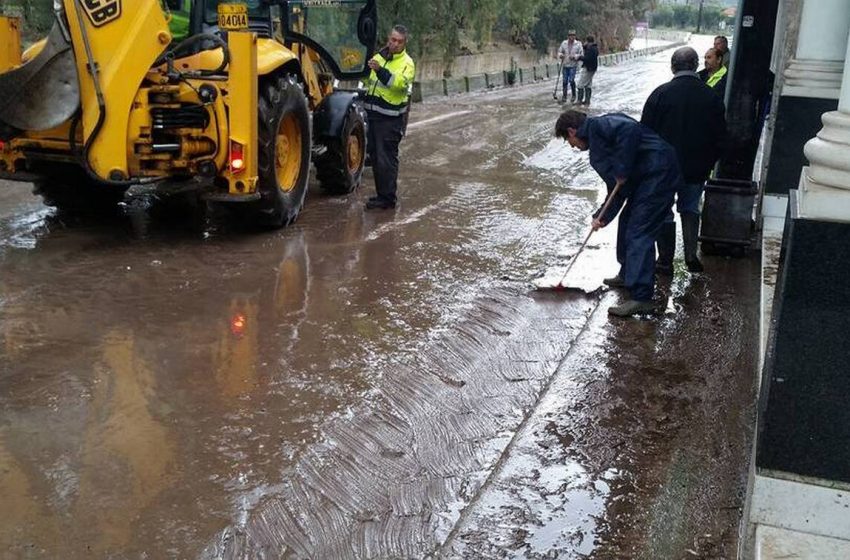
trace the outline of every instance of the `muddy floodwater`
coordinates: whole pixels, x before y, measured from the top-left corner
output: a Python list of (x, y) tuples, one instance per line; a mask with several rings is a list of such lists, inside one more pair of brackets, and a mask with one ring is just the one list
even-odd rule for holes
[[(551, 81), (520, 88), (430, 101), (414, 106), (408, 137), (403, 142), (400, 206), (392, 212), (363, 212), (374, 186), (369, 171), (363, 187), (349, 197), (329, 197), (312, 187), (305, 210), (294, 226), (275, 232), (240, 232), (215, 215), (93, 218), (57, 214), (30, 193), (31, 185), (0, 183), (0, 558), (664, 558), (733, 556), (752, 420), (757, 266), (752, 259), (706, 258), (707, 275), (688, 276), (680, 262), (675, 278), (661, 287), (668, 310), (652, 320), (611, 321), (605, 311), (622, 296), (614, 292), (544, 294), (530, 289), (530, 279), (562, 272), (583, 239), (604, 188), (583, 155), (551, 137), (558, 112)], [(592, 112), (624, 111), (637, 117), (649, 91), (669, 78), (669, 52), (598, 71)], [(612, 227), (593, 239), (573, 271), (592, 284), (615, 270)]]

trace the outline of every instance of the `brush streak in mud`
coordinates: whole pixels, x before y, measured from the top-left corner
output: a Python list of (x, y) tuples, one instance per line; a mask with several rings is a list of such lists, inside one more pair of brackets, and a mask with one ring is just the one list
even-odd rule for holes
[[(140, 236), (133, 220), (71, 219), (44, 209), (24, 186), (3, 183), (0, 219), (0, 496), (0, 558), (230, 558), (615, 557), (677, 557), (704, 533), (702, 549), (728, 554), (734, 544), (734, 516), (749, 429), (751, 343), (755, 340), (749, 264), (707, 260), (718, 272), (694, 281), (682, 273), (667, 289), (670, 311), (662, 319), (612, 324), (603, 315), (616, 293), (588, 297), (533, 293), (529, 279), (562, 271), (581, 242), (604, 190), (583, 155), (552, 139), (552, 126), (560, 110), (547, 84), (419, 104), (403, 148), (400, 208), (393, 212), (363, 213), (373, 183), (348, 198), (323, 197), (316, 188), (296, 225), (267, 235), (234, 231), (214, 216), (187, 223), (153, 219)], [(638, 113), (650, 89), (669, 78), (669, 52), (599, 72), (593, 110)], [(596, 236), (575, 267), (596, 282), (615, 268), (611, 227)], [(724, 512), (696, 514), (693, 503)]]

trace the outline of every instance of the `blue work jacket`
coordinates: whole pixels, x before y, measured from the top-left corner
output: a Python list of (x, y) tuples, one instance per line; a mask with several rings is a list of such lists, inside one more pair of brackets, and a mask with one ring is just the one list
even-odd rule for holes
[(611, 222), (627, 199), (634, 195), (636, 189), (654, 189), (675, 191), (681, 180), (677, 158), (674, 148), (651, 129), (622, 113), (614, 113), (595, 117), (588, 117), (577, 131), (577, 136), (589, 143), (589, 163), (605, 182), (610, 193), (619, 177), (627, 179), (604, 216), (598, 216), (606, 224)]

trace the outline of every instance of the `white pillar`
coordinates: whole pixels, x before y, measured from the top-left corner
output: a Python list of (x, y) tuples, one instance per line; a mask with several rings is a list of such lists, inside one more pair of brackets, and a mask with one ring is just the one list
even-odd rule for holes
[(795, 56), (790, 62), (785, 74), (785, 84), (783, 88), (782, 95), (828, 99), (838, 99), (844, 65), (848, 33), (850, 29), (850, 0), (803, 0), (803, 4)]
[(801, 217), (834, 221), (850, 222), (850, 36), (845, 49), (846, 55), (837, 111), (825, 113), (822, 117), (823, 127), (816, 137), (805, 144), (804, 152), (810, 163), (809, 167), (804, 167), (800, 182), (799, 211)]

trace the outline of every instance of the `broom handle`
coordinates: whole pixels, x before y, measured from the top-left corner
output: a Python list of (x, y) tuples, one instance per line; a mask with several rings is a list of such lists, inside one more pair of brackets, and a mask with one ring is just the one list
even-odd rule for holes
[(553, 94), (553, 95), (557, 100), (557, 92), (559, 83), (561, 80), (561, 76), (563, 65), (563, 61), (562, 59), (559, 63), (558, 71), (558, 75), (556, 79)]
[[(591, 229), (584, 240), (573, 259), (568, 266), (557, 286), (562, 286), (563, 282), (566, 278), (571, 269), (586, 246), (595, 230)], [(606, 212), (614, 198), (619, 191), (622, 184), (618, 182), (615, 187), (606, 200), (598, 216), (603, 216)]]

